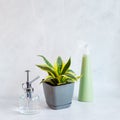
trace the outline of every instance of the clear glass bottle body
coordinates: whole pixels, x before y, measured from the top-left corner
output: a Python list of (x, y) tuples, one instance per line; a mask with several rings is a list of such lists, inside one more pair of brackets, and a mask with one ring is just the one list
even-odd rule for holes
[(34, 95), (33, 93), (31, 98), (27, 97), (27, 95), (25, 94), (21, 96), (20, 95), (19, 102), (19, 112), (23, 114), (35, 114), (40, 112), (40, 100), (38, 95)]

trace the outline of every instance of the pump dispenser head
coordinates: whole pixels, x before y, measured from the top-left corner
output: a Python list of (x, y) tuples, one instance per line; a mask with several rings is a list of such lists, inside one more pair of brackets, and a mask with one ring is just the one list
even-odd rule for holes
[(84, 55), (89, 55), (90, 54), (90, 50), (89, 49), (88, 44), (85, 44), (84, 49)]
[[(26, 70), (25, 72), (27, 72), (27, 79), (26, 83), (22, 83), (22, 87), (25, 91), (27, 96), (27, 98), (31, 98), (32, 96), (32, 92), (34, 92), (34, 88), (32, 88), (32, 83), (38, 79), (39, 77), (39, 76), (34, 79), (30, 81), (29, 80), (29, 74), (30, 70)], [(26, 85), (26, 86), (25, 87), (25, 85)]]

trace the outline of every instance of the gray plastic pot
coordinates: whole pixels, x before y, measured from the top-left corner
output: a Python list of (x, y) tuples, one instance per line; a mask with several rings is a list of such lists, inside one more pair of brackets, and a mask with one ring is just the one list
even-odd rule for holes
[(67, 84), (65, 85), (57, 86), (53, 86), (46, 83), (43, 83), (43, 87), (46, 100), (46, 102), (50, 108), (57, 110), (57, 109), (61, 109), (70, 107), (70, 106), (72, 102), (73, 93), (74, 89), (74, 83)]

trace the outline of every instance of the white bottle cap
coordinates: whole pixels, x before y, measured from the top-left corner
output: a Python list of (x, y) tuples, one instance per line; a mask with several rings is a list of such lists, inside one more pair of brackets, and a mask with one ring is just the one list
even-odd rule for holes
[(84, 51), (83, 54), (85, 55), (89, 55), (90, 53), (88, 46), (88, 45), (87, 43), (84, 47)]
[(89, 55), (90, 53), (90, 51), (88, 45), (86, 41), (81, 41), (80, 43), (79, 41), (78, 48), (82, 51), (83, 57), (85, 55)]

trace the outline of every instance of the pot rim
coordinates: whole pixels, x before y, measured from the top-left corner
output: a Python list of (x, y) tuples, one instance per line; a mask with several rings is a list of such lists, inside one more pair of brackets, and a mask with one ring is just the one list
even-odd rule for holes
[(70, 83), (59, 85), (54, 86), (48, 83), (44, 82), (42, 83), (45, 84), (46, 84), (52, 87), (56, 87), (65, 86), (70, 84), (74, 84), (74, 82), (72, 83)]

